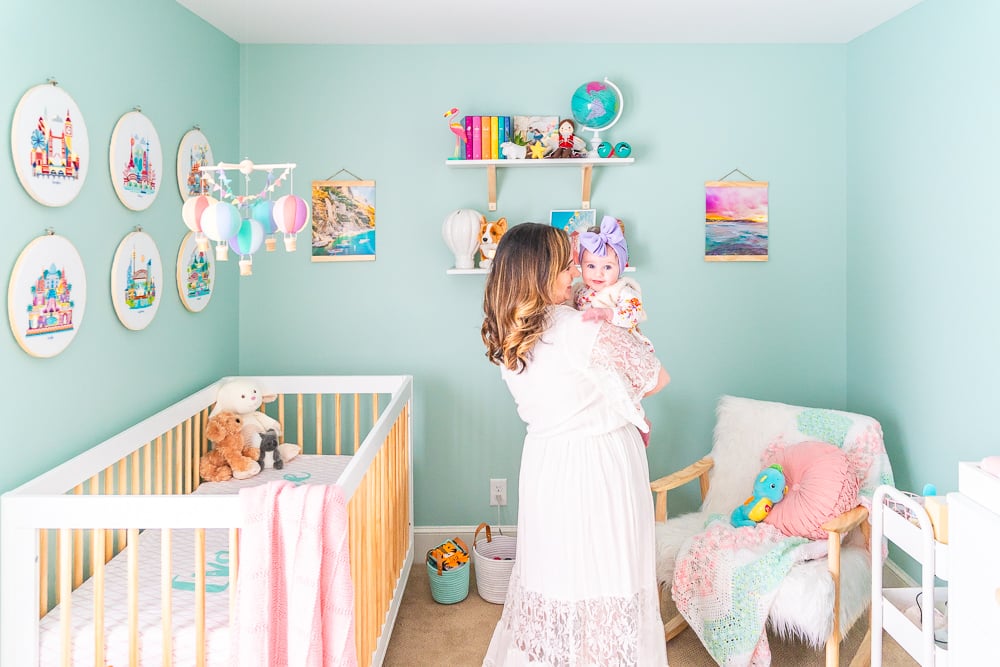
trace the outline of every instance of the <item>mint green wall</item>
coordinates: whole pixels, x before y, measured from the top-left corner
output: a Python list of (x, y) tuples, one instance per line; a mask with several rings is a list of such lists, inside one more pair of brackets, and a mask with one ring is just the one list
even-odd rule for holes
[[(632, 143), (635, 165), (595, 170), (592, 206), (623, 219), (650, 316), (644, 327), (674, 378), (670, 388), (645, 402), (654, 428), (649, 455), (653, 474), (665, 473), (706, 453), (716, 399), (724, 393), (842, 408), (846, 402), (845, 183), (845, 46), (644, 46), (311, 47), (243, 46), (241, 79), (245, 82), (241, 147), (256, 162), (296, 161), (295, 193), (308, 198), (310, 181), (324, 180), (342, 169), (377, 183), (377, 261), (311, 264), (306, 252), (257, 254), (253, 276), (240, 282), (240, 372), (245, 373), (409, 373), (415, 377), (415, 427), (416, 524), (425, 525), (474, 524), (497, 516), (487, 504), (489, 477), (508, 477), (512, 503), (501, 519), (513, 523), (523, 427), (496, 368), (485, 361), (479, 336), (483, 275), (445, 275), (453, 261), (439, 233), (445, 214), (460, 206), (486, 211), (486, 172), (445, 168), (454, 143), (442, 113), (454, 105), (464, 114), (568, 114), (569, 98), (579, 82), (607, 76), (624, 90), (627, 110), (607, 137)], [(771, 261), (765, 263), (704, 263), (704, 184), (737, 169), (770, 184)], [(580, 207), (580, 169), (519, 169), (498, 173), (499, 215), (513, 222), (546, 220), (550, 209)]]
[[(106, 0), (86, 3), (56, 0), (44, 3), (5, 3), (2, 15), (0, 98), (4, 128), (0, 135), (0, 198), (5, 203), (4, 232), (0, 247), (0, 311), (3, 323), (0, 333), (0, 412), (3, 416), (5, 464), (0, 467), (0, 492), (9, 490), (225, 374), (236, 370), (238, 338), (238, 279), (234, 271), (219, 271), (216, 294), (204, 312), (194, 315), (181, 306), (174, 275), (177, 252), (186, 229), (180, 218), (181, 200), (175, 179), (177, 152), (183, 134), (197, 122), (209, 138), (216, 156), (227, 157), (238, 151), (239, 54), (237, 44), (174, 2), (145, 2), (126, 6)], [(33, 359), (20, 349), (9, 327), (7, 282), (21, 249), (50, 227), (76, 245), (86, 270), (88, 287), (85, 318), (73, 342), (58, 357)], [(22, 94), (53, 76), (80, 108), (86, 122), (91, 154), (90, 171), (79, 195), (66, 206), (51, 208), (38, 203), (22, 189), (12, 163), (9, 126)], [(113, 191), (108, 162), (110, 137), (119, 118), (138, 104), (155, 126), (164, 152), (161, 192), (148, 210), (137, 212), (124, 208)], [(138, 224), (155, 239), (166, 271), (161, 305), (154, 321), (143, 331), (129, 331), (117, 319), (110, 296), (110, 265), (119, 242)]]
[(854, 41), (848, 48), (848, 180), (847, 255), (848, 329), (848, 406), (881, 418), (899, 487), (919, 492), (930, 481), (943, 493), (957, 489), (957, 462), (999, 453), (994, 426), (998, 399), (996, 377), (1000, 368), (1000, 322), (997, 305), (998, 265), (996, 259), (996, 172), (1000, 141), (1000, 94), (997, 87), (996, 64), (1000, 55), (995, 26), (1000, 25), (1000, 6), (993, 0), (926, 0), (898, 18)]

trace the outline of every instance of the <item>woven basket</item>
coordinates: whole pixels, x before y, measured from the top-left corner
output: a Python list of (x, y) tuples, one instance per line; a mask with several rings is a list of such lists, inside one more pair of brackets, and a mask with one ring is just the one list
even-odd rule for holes
[(441, 604), (452, 604), (463, 601), (468, 595), (469, 589), (471, 563), (467, 561), (459, 566), (448, 569), (444, 569), (439, 553), (441, 548), (445, 544), (451, 543), (467, 556), (468, 549), (465, 543), (458, 537), (428, 551), (426, 561), (432, 596), (435, 601)]
[[(492, 536), (490, 526), (484, 522), (479, 525), (475, 532), (473, 544), (473, 560), (475, 569), (478, 594), (486, 601), (496, 604), (504, 604), (511, 573), (516, 558), (516, 537), (502, 535)], [(486, 538), (485, 542), (478, 542), (478, 534), (485, 528)]]

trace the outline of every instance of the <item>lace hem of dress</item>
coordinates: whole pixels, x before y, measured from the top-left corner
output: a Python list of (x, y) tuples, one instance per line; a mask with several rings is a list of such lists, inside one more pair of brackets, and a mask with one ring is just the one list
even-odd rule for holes
[(659, 617), (657, 590), (639, 592), (627, 597), (605, 597), (571, 601), (551, 599), (539, 593), (522, 589), (517, 574), (513, 572), (500, 624), (517, 650), (530, 662), (555, 666), (576, 665), (601, 666), (635, 666), (639, 665), (641, 623), (643, 618)]
[(616, 410), (636, 425), (645, 431), (644, 414), (640, 402), (644, 394), (655, 386), (661, 363), (644, 343), (622, 329), (604, 322), (601, 327), (591, 352), (591, 367), (601, 378), (600, 385)]

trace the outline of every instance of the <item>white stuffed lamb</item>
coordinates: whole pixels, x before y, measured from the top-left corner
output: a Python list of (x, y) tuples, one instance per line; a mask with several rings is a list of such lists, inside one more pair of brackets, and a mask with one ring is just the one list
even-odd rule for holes
[[(210, 417), (220, 412), (231, 412), (236, 414), (243, 420), (242, 432), (245, 445), (260, 448), (261, 434), (273, 428), (279, 436), (283, 433), (280, 422), (264, 413), (259, 409), (262, 404), (274, 401), (277, 395), (271, 393), (266, 393), (257, 382), (248, 378), (237, 378), (226, 382), (220, 387), (215, 405), (210, 413)], [(298, 446), (283, 442), (279, 447), (283, 460), (287, 462), (301, 451)]]

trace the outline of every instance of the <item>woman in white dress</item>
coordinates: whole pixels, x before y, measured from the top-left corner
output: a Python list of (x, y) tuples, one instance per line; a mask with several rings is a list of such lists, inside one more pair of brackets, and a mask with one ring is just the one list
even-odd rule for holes
[(662, 667), (667, 661), (655, 574), (654, 517), (645, 450), (637, 429), (646, 430), (640, 399), (664, 388), (670, 377), (650, 350), (625, 330), (605, 322), (584, 321), (582, 313), (564, 304), (571, 296), (573, 280), (578, 276), (566, 232), (549, 225), (525, 222), (508, 230), (499, 243), (485, 289), (482, 334), (489, 360), (499, 366), (526, 428), (519, 479), (518, 548), (504, 608), (484, 660), (484, 666)]

